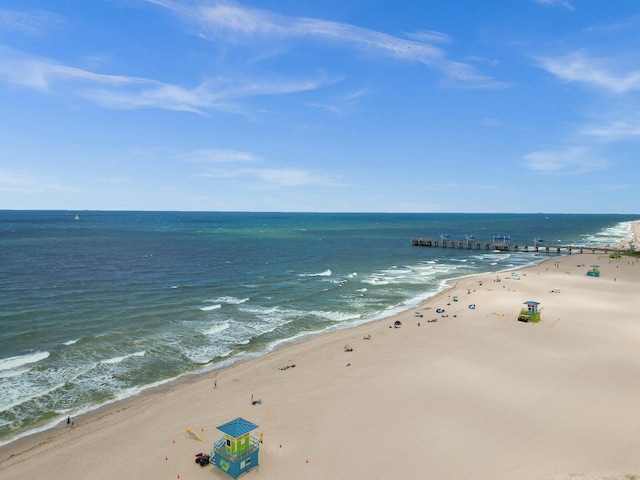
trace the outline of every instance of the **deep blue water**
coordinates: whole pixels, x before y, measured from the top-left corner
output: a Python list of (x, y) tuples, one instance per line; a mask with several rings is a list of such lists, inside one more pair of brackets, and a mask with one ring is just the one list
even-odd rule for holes
[(0, 444), (27, 432), (49, 427), (62, 419), (127, 396), (190, 372), (207, 371), (250, 356), (260, 355), (287, 341), (388, 316), (442, 290), (446, 279), (524, 266), (548, 258), (545, 254), (480, 252), (454, 249), (411, 247), (412, 236), (464, 238), (470, 234), (483, 241), (502, 234), (520, 242), (544, 239), (545, 244), (603, 245), (629, 235), (630, 222), (640, 217), (627, 215), (461, 214), (352, 214), (0, 211)]

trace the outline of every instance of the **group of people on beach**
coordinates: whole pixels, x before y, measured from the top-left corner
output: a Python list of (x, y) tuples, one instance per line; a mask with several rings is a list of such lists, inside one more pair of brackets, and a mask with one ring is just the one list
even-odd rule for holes
[(70, 416), (68, 416), (67, 421), (67, 426), (71, 426), (72, 428), (75, 424), (75, 419)]

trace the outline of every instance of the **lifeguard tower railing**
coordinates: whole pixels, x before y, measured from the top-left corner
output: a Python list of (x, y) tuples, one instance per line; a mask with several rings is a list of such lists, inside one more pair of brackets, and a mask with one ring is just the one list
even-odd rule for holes
[(210, 453), (211, 456), (220, 456), (232, 462), (236, 462), (256, 451), (259, 450), (260, 442), (256, 437), (250, 436), (250, 443), (249, 448), (234, 452), (229, 452), (227, 449), (226, 437), (224, 437), (214, 443), (214, 446)]

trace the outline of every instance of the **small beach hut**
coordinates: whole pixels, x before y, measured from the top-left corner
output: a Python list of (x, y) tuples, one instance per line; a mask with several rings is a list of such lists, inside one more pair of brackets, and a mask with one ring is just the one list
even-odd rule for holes
[(250, 432), (259, 427), (258, 426), (240, 417), (239, 417), (216, 428), (226, 435), (215, 443), (210, 455), (215, 466), (235, 479), (241, 474), (259, 465), (258, 460), (260, 442), (257, 438), (250, 436)]
[(523, 303), (527, 307), (522, 309), (518, 317), (518, 321), (527, 322), (540, 322), (540, 309), (538, 308), (540, 304), (539, 302), (531, 301), (527, 301)]
[(588, 268), (590, 269), (587, 272), (587, 276), (599, 277), (600, 275), (599, 265), (592, 265)]

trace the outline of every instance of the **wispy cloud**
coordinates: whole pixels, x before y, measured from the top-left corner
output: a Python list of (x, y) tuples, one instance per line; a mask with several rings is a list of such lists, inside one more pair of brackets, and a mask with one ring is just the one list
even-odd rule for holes
[(618, 141), (627, 139), (640, 138), (640, 122), (636, 121), (635, 123), (623, 120), (618, 120), (605, 125), (585, 128), (580, 132), (581, 134), (598, 138), (605, 141)]
[(448, 35), (440, 32), (432, 31), (421, 31), (417, 32), (411, 32), (405, 33), (406, 37), (421, 43), (441, 43), (448, 44), (452, 43), (452, 38)]
[(50, 179), (44, 178), (27, 171), (17, 170), (4, 170), (0, 169), (0, 192), (16, 194), (31, 194), (38, 193), (72, 191), (69, 187)]
[(255, 175), (262, 181), (267, 183), (285, 187), (291, 187), (306, 186), (316, 184), (326, 185), (330, 181), (326, 175), (308, 170), (291, 168), (285, 168), (281, 169), (254, 169), (246, 170), (243, 172)]
[(369, 89), (360, 89), (326, 101), (307, 102), (307, 105), (311, 107), (323, 110), (339, 115), (344, 115), (352, 111), (357, 103), (361, 98), (365, 97), (371, 93)]
[(260, 95), (280, 95), (316, 89), (332, 81), (320, 72), (315, 79), (292, 80), (273, 77), (257, 80), (246, 78), (208, 79), (193, 87), (185, 87), (161, 82), (156, 80), (130, 76), (97, 73), (71, 66), (58, 64), (52, 60), (28, 55), (0, 46), (0, 78), (12, 84), (48, 91), (52, 90), (57, 86), (68, 87), (64, 90), (107, 108), (120, 109), (154, 108), (204, 113), (209, 110), (217, 110), (239, 112), (243, 110), (235, 103), (236, 100)]
[(616, 94), (623, 94), (640, 90), (640, 70), (630, 71), (622, 73), (613, 73), (612, 68), (613, 59), (591, 58), (584, 51), (580, 50), (571, 54), (559, 57), (548, 57), (539, 59), (539, 63), (542, 68), (568, 82), (578, 82), (595, 86)]
[(206, 163), (242, 163), (259, 161), (262, 159), (251, 152), (235, 150), (215, 149), (200, 149), (188, 153), (180, 154), (179, 158), (190, 161)]
[(0, 31), (11, 31), (20, 33), (29, 36), (41, 36), (55, 28), (57, 28), (65, 23), (65, 19), (59, 15), (49, 12), (36, 10), (28, 12), (4, 9), (0, 9)]
[(156, 82), (140, 78), (112, 75), (99, 74), (69, 66), (61, 65), (51, 60), (21, 53), (15, 50), (0, 46), (0, 77), (6, 81), (13, 84), (35, 88), (42, 90), (47, 90), (56, 82), (84, 81), (91, 84), (104, 84), (118, 86), (138, 84), (159, 84)]
[(499, 127), (504, 125), (504, 123), (498, 119), (491, 117), (486, 117), (481, 120), (480, 123), (482, 126), (493, 127)]
[(534, 3), (550, 7), (561, 8), (573, 11), (575, 10), (573, 6), (566, 0), (534, 0)]
[(597, 157), (587, 149), (583, 147), (573, 147), (562, 150), (549, 150), (533, 152), (525, 156), (524, 160), (527, 167), (532, 170), (543, 173), (553, 173), (557, 172), (572, 173), (585, 173), (604, 169), (609, 166), (609, 162), (605, 159)]
[(277, 187), (295, 187), (317, 185), (336, 185), (336, 182), (329, 176), (323, 173), (306, 169), (292, 168), (284, 167), (286, 168), (250, 168), (226, 169), (220, 168), (209, 171), (202, 175), (203, 177), (233, 179), (241, 179), (244, 185), (248, 185), (253, 184), (253, 187), (260, 187), (264, 188)]
[(443, 72), (447, 79), (476, 87), (502, 87), (504, 84), (478, 72), (473, 66), (448, 59), (445, 51), (431, 44), (449, 41), (448, 36), (434, 32), (421, 32), (411, 35), (411, 39), (406, 39), (380, 32), (343, 23), (303, 17), (289, 17), (260, 9), (245, 7), (237, 3), (222, 2), (212, 5), (208, 3), (196, 3), (193, 7), (173, 0), (147, 0), (148, 2), (165, 8), (201, 29), (197, 33), (209, 38), (227, 42), (244, 43), (258, 42), (264, 39), (298, 39), (305, 38), (325, 42), (340, 48), (349, 47), (400, 61), (423, 64)]

